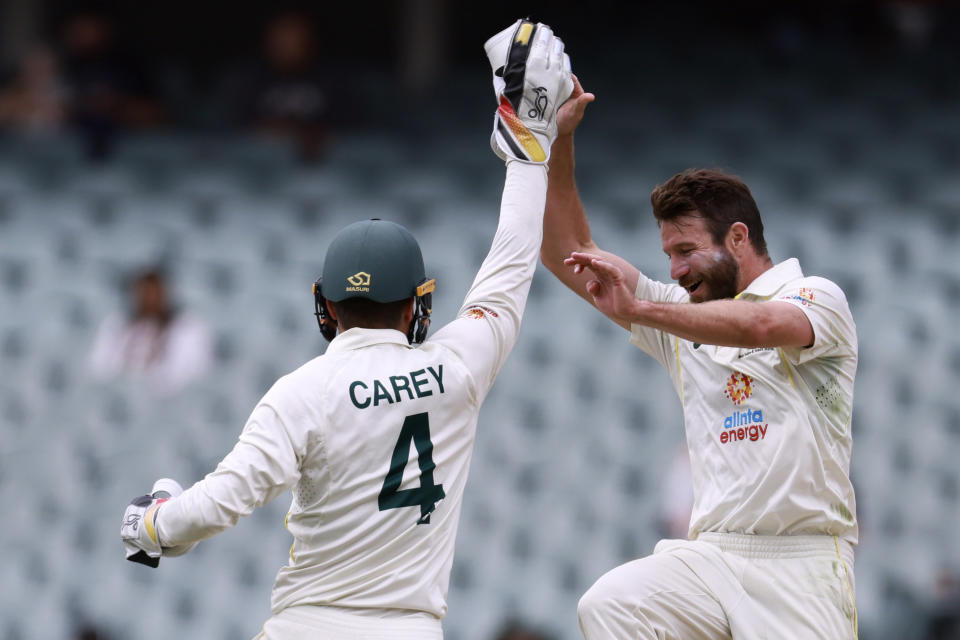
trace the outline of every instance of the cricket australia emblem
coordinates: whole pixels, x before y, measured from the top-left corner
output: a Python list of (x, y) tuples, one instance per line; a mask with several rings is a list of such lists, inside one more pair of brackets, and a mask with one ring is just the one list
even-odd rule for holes
[(735, 371), (726, 382), (725, 395), (736, 405), (741, 405), (752, 395), (753, 387), (753, 379), (749, 376), (740, 372)]
[(498, 318), (499, 316), (497, 312), (487, 307), (480, 305), (474, 305), (468, 309), (464, 314), (465, 317), (478, 320), (483, 318), (487, 315), (493, 318)]

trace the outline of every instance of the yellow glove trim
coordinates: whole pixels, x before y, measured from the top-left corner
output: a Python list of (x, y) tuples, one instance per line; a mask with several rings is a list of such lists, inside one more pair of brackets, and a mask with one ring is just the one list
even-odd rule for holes
[(143, 521), (147, 533), (153, 542), (159, 545), (159, 541), (155, 526), (155, 521), (159, 506), (164, 501), (159, 501), (149, 509), (148, 509), (144, 516)]
[(532, 133), (531, 133), (516, 114), (509, 102), (505, 97), (501, 97), (500, 105), (498, 109), (501, 119), (533, 162), (546, 162), (547, 156), (543, 149)]

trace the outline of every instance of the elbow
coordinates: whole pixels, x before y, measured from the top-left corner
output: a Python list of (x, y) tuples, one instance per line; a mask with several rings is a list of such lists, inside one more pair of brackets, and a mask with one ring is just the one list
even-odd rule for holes
[(540, 263), (555, 275), (558, 275), (564, 267), (563, 262), (563, 257), (557, 255), (557, 252), (542, 248), (540, 252)]
[(595, 253), (600, 250), (591, 242), (570, 241), (566, 242), (550, 242), (546, 236), (540, 250), (540, 260), (543, 265), (558, 277), (568, 269), (564, 262), (573, 252), (591, 252)]
[(813, 343), (814, 336), (812, 327), (809, 321), (802, 312), (792, 312), (788, 314), (779, 311), (773, 306), (762, 306), (762, 312), (754, 315), (743, 329), (743, 334), (746, 338), (743, 347), (750, 348), (807, 347)]

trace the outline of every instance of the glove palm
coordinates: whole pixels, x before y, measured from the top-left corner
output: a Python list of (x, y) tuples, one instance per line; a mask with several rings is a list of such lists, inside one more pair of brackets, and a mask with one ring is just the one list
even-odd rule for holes
[(161, 479), (154, 484), (151, 495), (145, 495), (135, 498), (126, 508), (121, 528), (121, 537), (125, 546), (127, 559), (156, 568), (161, 556), (180, 556), (192, 550), (196, 543), (172, 547), (162, 546), (156, 528), (156, 519), (161, 505), (172, 497), (177, 497), (183, 492), (182, 488), (174, 479)]

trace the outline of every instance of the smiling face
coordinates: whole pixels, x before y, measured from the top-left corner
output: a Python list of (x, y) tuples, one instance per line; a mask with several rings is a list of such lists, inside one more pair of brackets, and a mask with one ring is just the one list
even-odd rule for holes
[(740, 271), (738, 262), (724, 245), (715, 243), (702, 217), (694, 215), (683, 215), (662, 223), (661, 230), (662, 247), (670, 262), (670, 273), (672, 278), (688, 291), (691, 302), (696, 303), (719, 299), (732, 298), (737, 294)]

